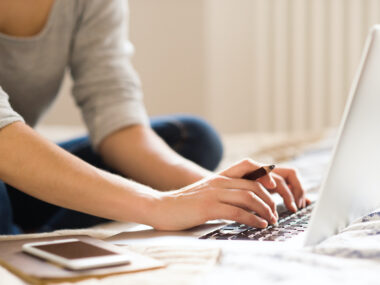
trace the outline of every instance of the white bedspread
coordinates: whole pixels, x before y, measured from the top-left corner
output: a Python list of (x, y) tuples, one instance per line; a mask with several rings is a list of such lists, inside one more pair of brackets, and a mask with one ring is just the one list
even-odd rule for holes
[[(222, 253), (217, 265), (200, 279), (201, 284), (300, 284), (306, 283), (311, 284), (380, 284), (380, 209), (355, 222), (337, 235), (328, 239), (316, 247), (296, 250), (291, 250), (266, 247), (249, 247), (250, 242), (245, 242), (243, 247), (237, 248), (222, 248)], [(0, 284), (15, 285), (25, 284), (2, 268), (0, 268)], [(156, 284), (147, 281), (152, 279), (142, 276), (126, 275), (124, 281), (112, 284), (123, 284), (128, 281), (136, 280), (137, 277), (148, 282), (144, 284)], [(176, 284), (169, 281), (180, 280), (184, 275), (182, 267), (181, 271), (171, 271), (172, 275), (180, 274), (167, 279), (168, 284)], [(91, 280), (90, 284), (111, 284), (107, 278), (102, 280)], [(192, 269), (195, 274), (201, 273)], [(182, 266), (189, 263), (187, 260)], [(193, 259), (190, 255), (189, 260)]]
[[(317, 246), (297, 250), (267, 246), (262, 248), (255, 246), (249, 247), (249, 242), (239, 248), (224, 248), (218, 265), (202, 280), (202, 284), (304, 284), (345, 284), (380, 284), (380, 208), (372, 213), (359, 219), (338, 234), (326, 240)], [(331, 154), (331, 140), (326, 140), (323, 144), (289, 163), (298, 168), (305, 179), (304, 184), (310, 189), (320, 184)]]
[[(339, 234), (332, 237), (315, 247), (295, 250), (273, 247), (250, 247), (250, 242), (245, 242), (244, 246), (240, 247), (222, 248), (222, 253), (216, 266), (201, 278), (201, 284), (293, 284), (338, 284), (380, 284), (380, 209), (353, 223)], [(319, 184), (330, 154), (331, 143), (327, 143), (327, 147), (321, 147), (309, 154), (308, 159), (295, 159), (292, 164), (299, 168), (305, 179), (305, 184), (309, 189)], [(181, 264), (181, 270), (173, 270), (169, 272), (171, 277), (167, 279), (162, 277), (161, 284), (179, 284), (177, 280), (189, 281), (187, 277), (191, 275), (200, 275), (199, 271), (190, 268), (187, 275), (182, 271), (193, 258), (189, 255), (188, 259), (184, 258)], [(139, 282), (135, 282), (137, 277), (133, 275), (126, 275), (122, 282), (116, 282), (116, 279), (90, 280), (85, 284), (143, 284)], [(0, 266), (0, 284), (19, 285), (23, 283)], [(102, 238), (109, 236), (118, 232), (105, 232), (104, 230), (91, 232), (87, 231), (78, 233), (87, 234)], [(146, 284), (157, 284), (157, 282), (149, 282), (149, 278), (145, 275), (139, 277)], [(251, 142), (245, 138), (247, 145), (252, 146)], [(281, 153), (285, 152), (284, 147), (280, 146)], [(267, 151), (273, 154), (273, 148)], [(240, 158), (240, 154), (235, 159)]]
[(227, 249), (223, 251), (219, 266), (212, 271), (202, 280), (202, 284), (249, 284), (276, 284), (298, 284), (306, 282), (310, 284), (380, 284), (380, 209), (360, 219), (340, 233), (328, 239), (315, 247), (297, 250), (262, 249), (245, 247), (240, 250), (235, 249), (231, 250)]

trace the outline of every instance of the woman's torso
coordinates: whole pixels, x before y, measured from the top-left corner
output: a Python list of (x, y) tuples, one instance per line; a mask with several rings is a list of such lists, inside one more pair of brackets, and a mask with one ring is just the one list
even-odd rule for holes
[[(28, 124), (35, 125), (39, 117), (49, 106), (57, 94), (67, 65), (69, 61), (71, 42), (76, 24), (78, 13), (78, 0), (40, 0), (36, 1), (22, 0), (8, 0), (1, 3), (0, 10), (0, 85), (9, 96), (10, 102), (14, 110), (20, 113)], [(22, 10), (16, 5), (24, 5)], [(14, 1), (11, 5), (8, 1)]]

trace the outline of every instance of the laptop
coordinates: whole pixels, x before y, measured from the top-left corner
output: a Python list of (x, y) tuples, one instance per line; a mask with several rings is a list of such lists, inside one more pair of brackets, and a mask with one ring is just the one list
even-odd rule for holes
[[(250, 247), (271, 248), (312, 246), (337, 233), (355, 220), (380, 207), (380, 59), (380, 25), (373, 27), (366, 42), (360, 65), (351, 89), (335, 145), (331, 154), (331, 149), (327, 148), (306, 155), (301, 159), (312, 161), (314, 169), (320, 174), (322, 168), (314, 163), (320, 158), (325, 161), (330, 160), (324, 179), (320, 176), (312, 178), (319, 186), (319, 191), (308, 197), (314, 202), (306, 208), (295, 213), (286, 210), (283, 204), (279, 206), (279, 216), (278, 226), (270, 226), (265, 229), (258, 229), (235, 223), (210, 223), (185, 231), (172, 232), (156, 231), (148, 227), (139, 228), (113, 236), (109, 241), (119, 244), (140, 243), (174, 243), (186, 240), (186, 243), (204, 240), (205, 245), (218, 240), (223, 243), (223, 247), (245, 245), (249, 243)], [(242, 240), (250, 242), (238, 242)]]
[(373, 27), (367, 39), (359, 68), (351, 89), (330, 163), (324, 179), (321, 185), (317, 201), (294, 214), (287, 210), (280, 212), (278, 225), (269, 227), (265, 229), (257, 229), (236, 223), (232, 223), (202, 235), (199, 239), (234, 240), (269, 241), (295, 242), (308, 246), (315, 245), (335, 234), (360, 217), (380, 207), (380, 66), (380, 25)]

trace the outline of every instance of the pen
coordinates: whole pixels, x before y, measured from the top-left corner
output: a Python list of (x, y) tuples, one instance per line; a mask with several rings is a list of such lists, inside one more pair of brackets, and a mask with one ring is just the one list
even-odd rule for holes
[[(241, 178), (251, 180), (256, 180), (270, 173), (275, 167), (275, 165), (267, 165), (269, 166), (264, 166), (254, 171), (250, 172), (246, 174)], [(278, 223), (277, 222), (272, 225), (275, 227), (279, 226), (278, 225)], [(277, 217), (278, 220), (278, 215), (276, 210), (275, 214)]]
[(275, 165), (267, 165), (269, 166), (264, 166), (259, 168), (259, 169), (253, 171), (246, 174), (241, 178), (251, 180), (256, 180), (270, 173), (275, 167)]

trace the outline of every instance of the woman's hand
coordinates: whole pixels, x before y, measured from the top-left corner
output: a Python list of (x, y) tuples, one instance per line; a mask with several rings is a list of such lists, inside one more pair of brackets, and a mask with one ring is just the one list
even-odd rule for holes
[(271, 188), (276, 189), (276, 184), (272, 177), (268, 175), (260, 179), (260, 182), (241, 179), (243, 175), (260, 167), (258, 164), (250, 160), (243, 160), (218, 174), (202, 180), (179, 190), (161, 193), (161, 194), (154, 206), (152, 215), (153, 219), (151, 223), (156, 229), (165, 230), (179, 230), (189, 228), (204, 223), (209, 220), (220, 219), (224, 219), (233, 220), (243, 224), (258, 228), (264, 228), (271, 224), (276, 223), (278, 216), (275, 203), (266, 188)]
[[(302, 185), (299, 174), (297, 170), (293, 168), (280, 167), (276, 167), (269, 175), (274, 179), (276, 186), (273, 188), (268, 188), (269, 192), (274, 193), (278, 193), (282, 197), (287, 208), (295, 213), (299, 209), (303, 208), (309, 204), (310, 204), (310, 200), (305, 197), (305, 191)], [(261, 181), (261, 177), (258, 181)]]
[[(285, 204), (288, 209), (294, 212), (298, 209), (302, 208), (311, 203), (309, 199), (304, 196), (306, 192), (302, 185), (300, 176), (297, 170), (293, 168), (283, 167), (276, 167), (270, 174), (258, 179), (257, 182), (259, 182), (271, 193), (278, 193), (283, 199)], [(258, 167), (262, 166), (251, 160), (247, 159), (239, 163), (245, 166), (241, 167), (236, 167), (232, 169), (227, 170), (227, 176), (240, 177), (249, 172), (252, 171), (252, 164)]]
[[(271, 193), (278, 193), (282, 197), (287, 208), (295, 213), (298, 209), (302, 208), (311, 203), (309, 199), (304, 196), (306, 192), (302, 185), (300, 176), (297, 170), (293, 168), (283, 167), (276, 167), (270, 174), (255, 180), (260, 183)], [(222, 172), (221, 175), (233, 178), (238, 178), (243, 176), (247, 173), (263, 166), (249, 159), (245, 159), (234, 166)]]

